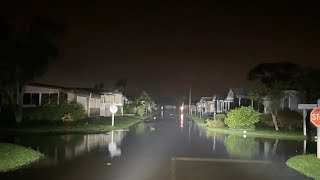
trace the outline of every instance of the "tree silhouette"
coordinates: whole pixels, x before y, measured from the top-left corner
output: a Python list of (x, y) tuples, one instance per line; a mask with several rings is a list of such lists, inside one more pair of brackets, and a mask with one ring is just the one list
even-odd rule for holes
[(259, 64), (253, 68), (248, 72), (247, 79), (251, 81), (259, 81), (264, 84), (268, 87), (270, 87), (275, 83), (286, 83), (292, 89), (296, 88), (296, 84), (298, 79), (300, 79), (303, 68), (299, 65), (293, 63), (287, 62), (281, 62), (277, 63), (263, 63)]
[(253, 68), (248, 72), (248, 80), (254, 81), (258, 81), (255, 87), (251, 89), (250, 94), (251, 98), (259, 101), (264, 104), (268, 112), (272, 115), (272, 119), (276, 130), (278, 130), (277, 115), (278, 117), (278, 110), (284, 90), (294, 90), (298, 88), (298, 83), (302, 76), (303, 68), (299, 65), (287, 62), (281, 62), (277, 63), (263, 63), (259, 64)]
[(13, 28), (3, 20), (0, 21), (0, 36), (1, 42), (0, 49), (1, 66), (0, 64), (1, 90), (6, 97), (8, 97), (9, 103), (9, 107), (14, 115), (17, 123), (22, 121), (22, 104), (25, 84), (26, 85), (30, 83), (37, 77), (41, 76), (47, 69), (49, 62), (55, 58), (58, 54), (58, 50), (55, 45), (54, 38), (61, 29), (61, 26), (52, 22), (37, 17), (36, 16), (30, 24), (27, 31), (19, 34), (14, 34)]
[(116, 81), (115, 85), (114, 85), (116, 89), (124, 94), (125, 94), (126, 89), (128, 80), (127, 78), (120, 78), (120, 79)]

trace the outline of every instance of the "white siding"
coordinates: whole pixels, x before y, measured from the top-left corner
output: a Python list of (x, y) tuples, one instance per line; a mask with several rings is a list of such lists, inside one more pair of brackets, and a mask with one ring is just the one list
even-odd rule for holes
[(77, 103), (81, 104), (83, 106), (86, 111), (87, 111), (87, 97), (79, 96), (77, 96)]

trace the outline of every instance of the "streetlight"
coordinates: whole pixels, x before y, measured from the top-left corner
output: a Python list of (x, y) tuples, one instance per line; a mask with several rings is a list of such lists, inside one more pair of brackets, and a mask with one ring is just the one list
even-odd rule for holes
[(180, 108), (181, 112), (182, 113), (184, 109), (183, 104)]

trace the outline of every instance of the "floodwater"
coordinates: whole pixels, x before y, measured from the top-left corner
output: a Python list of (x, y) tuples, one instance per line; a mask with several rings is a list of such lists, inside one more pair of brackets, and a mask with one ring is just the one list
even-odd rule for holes
[(280, 179), (300, 180), (308, 178), (287, 167), (285, 161), (292, 156), (304, 153), (304, 141), (282, 140), (254, 138), (243, 136), (237, 136), (206, 132), (203, 127), (198, 126), (181, 115), (172, 113), (162, 113), (147, 122), (137, 124), (126, 131), (116, 131), (105, 134), (69, 135), (59, 135), (55, 136), (43, 135), (36, 135), (5, 137), (0, 137), (1, 141), (16, 143), (35, 149), (45, 154), (46, 158), (28, 167), (15, 171), (0, 175), (1, 180), (11, 179), (54, 180), (168, 180), (183, 180), (242, 179), (246, 180), (253, 179), (271, 180)]

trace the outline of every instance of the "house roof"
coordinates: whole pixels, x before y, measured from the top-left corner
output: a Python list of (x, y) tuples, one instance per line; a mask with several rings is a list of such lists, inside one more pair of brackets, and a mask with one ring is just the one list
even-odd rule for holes
[(217, 94), (215, 94), (212, 99), (213, 101), (218, 100), (224, 100), (224, 96)]
[(227, 94), (226, 100), (230, 100), (236, 98), (248, 98), (248, 90), (244, 88), (231, 88), (229, 91), (228, 96)]
[(89, 88), (69, 88), (58, 86), (50, 85), (35, 83), (28, 86), (30, 86), (40, 87), (45, 88), (56, 89), (62, 92), (67, 93), (73, 93), (84, 96), (89, 96), (90, 93), (92, 93), (92, 97), (99, 98), (101, 95), (101, 93), (96, 91), (96, 90)]
[(211, 101), (213, 97), (201, 97), (200, 102), (207, 101)]
[(68, 88), (62, 87), (61, 86), (49, 85), (37, 83), (34, 83), (29, 85), (30, 86), (32, 86), (46, 88), (56, 89), (63, 90), (68, 90)]

